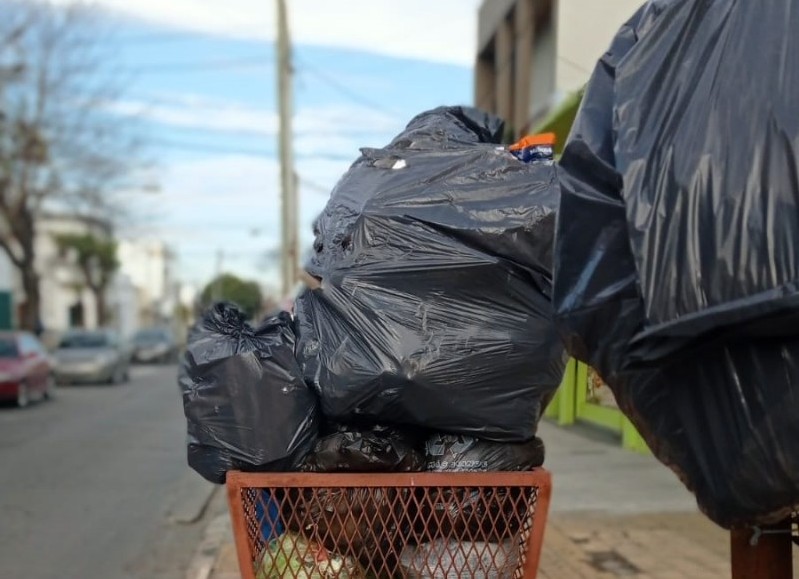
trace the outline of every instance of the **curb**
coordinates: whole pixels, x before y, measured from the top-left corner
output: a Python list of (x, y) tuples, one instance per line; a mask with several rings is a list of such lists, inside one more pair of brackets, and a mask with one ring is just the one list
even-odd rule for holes
[(204, 532), (203, 537), (192, 559), (186, 574), (186, 579), (209, 579), (212, 573), (222, 546), (229, 537), (229, 518), (227, 514), (220, 514), (209, 523)]
[(169, 508), (166, 514), (166, 518), (170, 523), (183, 524), (193, 524), (201, 519), (219, 487), (190, 472), (190, 476), (186, 476), (180, 483), (175, 502)]

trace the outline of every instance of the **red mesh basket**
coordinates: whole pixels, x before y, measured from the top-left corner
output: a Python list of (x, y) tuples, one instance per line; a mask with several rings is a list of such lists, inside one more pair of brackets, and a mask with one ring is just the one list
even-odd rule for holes
[(413, 578), (532, 579), (536, 577), (551, 491), (550, 473), (540, 468), (529, 472), (365, 474), (286, 474), (230, 472), (227, 476), (228, 497), (241, 573), (244, 579), (376, 579)]

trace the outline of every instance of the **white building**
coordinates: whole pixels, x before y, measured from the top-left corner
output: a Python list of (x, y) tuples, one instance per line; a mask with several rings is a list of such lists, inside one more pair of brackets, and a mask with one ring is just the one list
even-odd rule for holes
[(139, 317), (138, 304), (138, 291), (128, 276), (118, 271), (113, 280), (109, 289), (109, 294), (108, 308), (115, 322), (115, 326), (122, 336), (129, 337), (135, 333), (141, 326)]
[[(91, 234), (102, 239), (110, 239), (113, 231), (109, 222), (91, 217), (68, 215), (48, 214), (38, 218), (35, 245), (36, 258), (35, 266), (40, 278), (41, 309), (40, 318), (47, 333), (56, 335), (65, 330), (76, 327), (95, 328), (98, 324), (94, 294), (87, 288), (81, 272), (57, 244), (56, 236), (66, 234)], [(110, 326), (116, 329), (124, 336), (129, 336), (142, 326), (163, 323), (171, 320), (177, 300), (177, 291), (172, 276), (172, 255), (162, 242), (131, 242), (119, 243), (118, 252), (120, 267), (106, 291), (106, 305)], [(14, 297), (12, 309), (25, 301), (25, 296), (20, 287), (18, 274), (0, 251), (0, 330), (6, 325), (6, 313), (4, 307), (10, 296)]]
[(94, 294), (87, 288), (82, 274), (61, 250), (57, 244), (56, 236), (66, 234), (91, 234), (99, 238), (110, 238), (112, 232), (109, 222), (91, 217), (68, 215), (47, 214), (38, 219), (35, 243), (35, 266), (40, 278), (41, 309), (40, 314), (42, 324), (47, 331), (58, 332), (75, 327), (95, 328), (98, 324)]
[(561, 0), (558, 2), (557, 23), (556, 104), (566, 96), (581, 88), (586, 83), (598, 60), (607, 50), (612, 39), (619, 29), (637, 10), (644, 2), (639, 0)]
[(629, 19), (642, 4), (642, 0), (484, 0), (480, 8), (478, 30), (478, 50), (475, 75), (475, 104), (504, 118), (509, 125), (514, 138), (536, 130), (557, 106), (586, 83), (598, 60), (605, 52), (620, 26)]
[(137, 304), (139, 325), (143, 326), (163, 324), (171, 322), (178, 302), (179, 287), (174, 277), (174, 255), (164, 242), (157, 240), (126, 240), (120, 242), (118, 253), (121, 266), (119, 271), (127, 276), (137, 292)]

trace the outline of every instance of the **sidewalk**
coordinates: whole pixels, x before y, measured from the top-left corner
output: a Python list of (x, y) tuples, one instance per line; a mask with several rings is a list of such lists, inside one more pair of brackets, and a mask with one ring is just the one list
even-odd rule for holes
[[(580, 428), (564, 429), (543, 422), (539, 432), (547, 447), (546, 467), (553, 473), (553, 496), (538, 579), (583, 579), (629, 577), (636, 579), (716, 579), (730, 576), (728, 535), (697, 512), (694, 500), (672, 473), (650, 456), (637, 455), (620, 449), (617, 442), (607, 440), (603, 433)], [(223, 514), (216, 522), (215, 532), (225, 537), (216, 554), (210, 579), (239, 579), (238, 566), (227, 517)]]

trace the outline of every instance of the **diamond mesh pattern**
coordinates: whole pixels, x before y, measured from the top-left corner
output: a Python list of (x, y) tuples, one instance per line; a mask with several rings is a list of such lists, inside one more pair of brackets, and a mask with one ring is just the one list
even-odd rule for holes
[[(246, 542), (248, 554), (256, 579), (320, 579), (447, 578), (522, 579), (540, 495), (540, 487), (532, 484), (503, 484), (503, 473), (496, 473), (489, 484), (459, 486), (455, 484), (421, 486), (403, 481), (407, 476), (399, 475), (388, 484), (360, 483), (365, 475), (351, 475), (352, 485), (341, 484), (343, 476), (336, 477), (336, 486), (326, 486), (327, 475), (286, 476), (287, 483), (275, 484), (277, 475), (271, 475), (269, 486), (242, 486), (231, 493), (231, 500), (241, 500), (246, 537), (235, 537)], [(457, 474), (442, 475), (435, 480), (457, 482)], [(289, 481), (303, 477), (303, 483), (292, 486)], [(319, 485), (309, 486), (308, 476)]]

